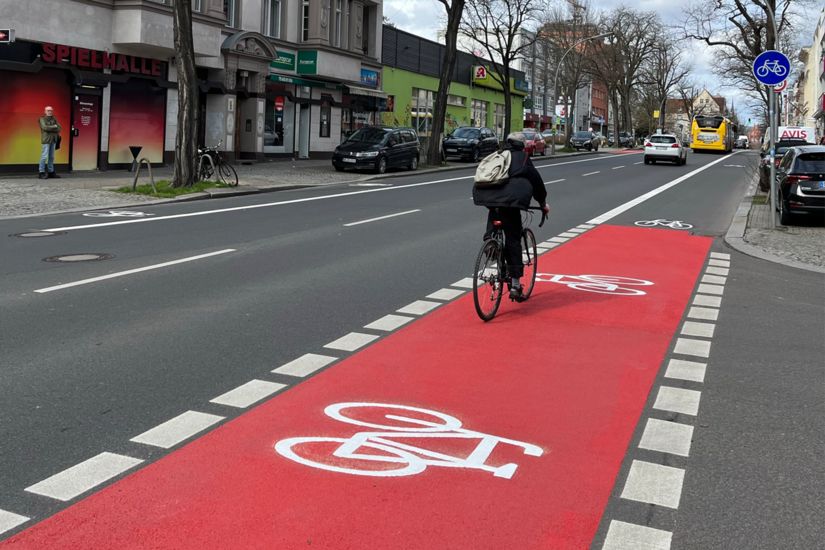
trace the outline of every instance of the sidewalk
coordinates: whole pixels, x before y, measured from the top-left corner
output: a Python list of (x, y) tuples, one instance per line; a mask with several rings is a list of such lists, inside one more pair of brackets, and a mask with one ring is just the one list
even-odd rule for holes
[[(272, 191), (295, 188), (347, 183), (355, 184), (371, 180), (414, 173), (398, 170), (382, 175), (359, 172), (335, 172), (329, 159), (313, 160), (271, 159), (262, 162), (234, 165), (239, 175), (239, 184), (238, 188), (216, 190), (212, 193), (193, 194), (173, 199), (160, 199), (144, 195), (116, 193), (113, 189), (126, 186), (132, 187), (135, 174), (122, 170), (60, 174), (60, 179), (38, 180), (35, 167), (31, 175), (0, 176), (0, 219), (6, 218), (86, 210), (114, 208), (225, 196)], [(446, 171), (473, 167), (473, 163), (452, 161), (441, 167), (420, 169), (413, 174)], [(153, 169), (155, 181), (171, 179), (172, 166)], [(149, 183), (148, 171), (144, 167), (141, 171), (139, 184)], [(575, 156), (589, 153), (557, 153), (555, 157)]]
[(825, 273), (825, 223), (809, 218), (797, 219), (794, 226), (783, 226), (777, 223), (775, 228), (771, 228), (770, 206), (767, 204), (768, 194), (757, 191), (755, 181), (750, 187), (733, 218), (733, 222), (725, 238), (726, 242), (735, 249), (752, 256), (797, 268)]

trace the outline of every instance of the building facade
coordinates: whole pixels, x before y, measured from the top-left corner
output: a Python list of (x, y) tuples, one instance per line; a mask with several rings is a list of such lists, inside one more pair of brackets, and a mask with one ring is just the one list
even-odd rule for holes
[[(384, 124), (415, 127), (422, 137), (431, 137), (432, 120), (442, 67), (444, 46), (389, 26), (383, 26), (383, 90), (388, 94), (387, 109), (381, 117)], [(469, 54), (459, 51), (447, 101), (445, 133), (459, 126), (484, 126), (494, 130), (499, 137), (503, 137), (505, 111), (503, 90), (489, 73), (492, 63)], [(524, 99), (528, 95), (523, 72), (515, 71), (511, 84), (511, 95), (512, 130), (521, 129), (520, 125)]]
[[(382, 5), (380, 0), (193, 0), (193, 34), (200, 94), (199, 144), (219, 145), (230, 159), (258, 159), (266, 155), (307, 156), (330, 154), (343, 135), (362, 122), (374, 120), (385, 105), (385, 95), (380, 90)], [(124, 167), (132, 162), (130, 147), (141, 147), (138, 156), (160, 164), (174, 159), (177, 111), (176, 68), (170, 0), (40, 0), (36, 2), (0, 1), (4, 22), (15, 30), (16, 42), (0, 48), (0, 76), (7, 85), (0, 99), (0, 115), (8, 122), (7, 131), (0, 135), (0, 171), (30, 170), (39, 160), (39, 130), (37, 120), (46, 104), (52, 105), (63, 128), (63, 145), (55, 158), (59, 169), (88, 170)]]
[(790, 106), (793, 120), (800, 126), (815, 127), (819, 138), (825, 135), (825, 8), (821, 8), (811, 45), (802, 49), (800, 60), (803, 64), (794, 88), (794, 100)]

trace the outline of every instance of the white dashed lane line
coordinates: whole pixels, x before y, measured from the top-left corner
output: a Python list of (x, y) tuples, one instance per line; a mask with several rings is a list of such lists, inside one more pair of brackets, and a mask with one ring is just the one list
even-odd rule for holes
[[(651, 407), (653, 411), (662, 411), (668, 415), (684, 415), (696, 421), (703, 392), (689, 387), (676, 387), (670, 384), (698, 385), (704, 383), (708, 363), (696, 359), (709, 357), (730, 265), (730, 254), (712, 251), (686, 316), (689, 320), (683, 322), (672, 352), (676, 356), (668, 359), (663, 379), (672, 381), (659, 386)], [(633, 459), (621, 495), (621, 499), (674, 509), (678, 509), (686, 469), (668, 465)], [(648, 417), (637, 448), (677, 457), (689, 457), (694, 430), (690, 419), (656, 418)], [(602, 550), (636, 550), (640, 548), (655, 550), (670, 550), (673, 532), (650, 526), (633, 524), (612, 519), (608, 525)]]
[[(443, 304), (435, 302), (424, 300), (417, 300), (397, 310), (398, 313), (418, 315), (423, 315)], [(472, 280), (470, 284), (472, 285)]]
[(422, 211), (419, 209), (412, 210), (396, 213), (364, 220), (343, 224), (344, 227), (351, 227), (359, 225), (388, 219), (409, 214), (418, 212)]
[(379, 335), (368, 334), (356, 332), (350, 332), (350, 333), (336, 340), (325, 345), (324, 347), (330, 349), (352, 352), (362, 347), (379, 338)]
[(395, 330), (415, 319), (411, 317), (399, 315), (389, 314), (365, 326), (364, 328), (375, 330), (387, 331), (387, 332)]
[(439, 300), (443, 300), (447, 301), (452, 300), (466, 293), (465, 291), (453, 289), (444, 288), (430, 294), (426, 296), (426, 298)]
[(469, 277), (459, 280), (449, 286), (468, 289), (473, 289), (473, 279)]
[(593, 175), (598, 174), (601, 172), (599, 171), (592, 171), (594, 172), (590, 172), (582, 174), (582, 177), (590, 176)]
[(613, 167), (612, 170), (620, 169), (625, 167), (624, 165), (620, 165), (620, 166)]
[(283, 384), (260, 380), (254, 379), (209, 401), (212, 403), (229, 406), (237, 408), (246, 408), (255, 403), (287, 387), (287, 385)]
[(17, 514), (0, 509), (0, 535), (7, 531), (8, 531), (17, 527), (30, 520), (29, 517)]
[(225, 417), (196, 411), (187, 411), (129, 440), (134, 442), (168, 449), (221, 421)]
[(338, 360), (338, 357), (334, 357), (330, 356), (311, 353), (308, 353), (300, 357), (276, 368), (271, 371), (273, 373), (299, 377), (305, 377), (330, 364)]
[(68, 501), (140, 464), (144, 460), (107, 452), (104, 452), (54, 475), (25, 489), (28, 492), (62, 501)]

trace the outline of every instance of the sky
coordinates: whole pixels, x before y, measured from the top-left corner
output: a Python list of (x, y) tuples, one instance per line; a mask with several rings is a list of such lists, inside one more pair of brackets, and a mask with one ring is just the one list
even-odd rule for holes
[[(384, 0), (383, 6), (384, 14), (398, 28), (435, 41), (438, 29), (444, 26), (445, 12), (443, 5), (437, 0)], [(692, 61), (693, 68), (692, 75), (699, 86), (704, 86), (715, 95), (727, 96), (729, 106), (733, 102), (741, 119), (752, 115), (746, 108), (746, 98), (735, 89), (726, 87), (720, 83), (718, 78), (710, 69), (713, 63), (713, 50), (699, 43), (689, 42), (684, 44), (686, 57)], [(630, 2), (619, 0), (600, 0), (590, 5), (597, 5), (599, 10), (606, 11), (623, 4), (638, 10), (655, 12), (666, 25), (679, 25), (683, 19), (683, 11), (689, 2), (669, 0), (637, 0)], [(815, 17), (803, 22), (799, 31), (801, 36), (812, 37), (816, 21)], [(825, 0), (813, 0), (814, 3), (825, 3)], [(811, 39), (801, 41), (810, 43)], [(819, 8), (813, 12), (819, 14)]]

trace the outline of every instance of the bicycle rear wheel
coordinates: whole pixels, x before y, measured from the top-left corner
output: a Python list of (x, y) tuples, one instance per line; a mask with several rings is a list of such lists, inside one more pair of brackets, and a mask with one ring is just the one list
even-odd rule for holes
[(480, 251), (477, 258), (473, 275), (473, 295), (475, 308), (478, 315), (485, 322), (490, 321), (495, 315), (500, 304), (504, 283), (502, 276), (501, 255), (501, 247), (496, 240), (490, 239), (485, 242)]
[(534, 288), (537, 275), (537, 265), (538, 261), (537, 254), (537, 247), (534, 234), (530, 228), (524, 228), (522, 232), (522, 256), (524, 267), (522, 282), (522, 292), (524, 301), (529, 298)]
[(234, 168), (229, 164), (223, 161), (218, 164), (218, 170), (219, 176), (222, 182), (228, 185), (233, 187), (238, 185), (238, 177), (236, 172)]
[(200, 164), (200, 171), (198, 175), (198, 181), (210, 181), (213, 175), (213, 173), (211, 165), (205, 157), (201, 157)]

